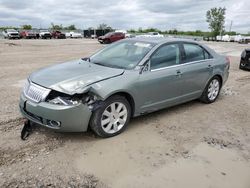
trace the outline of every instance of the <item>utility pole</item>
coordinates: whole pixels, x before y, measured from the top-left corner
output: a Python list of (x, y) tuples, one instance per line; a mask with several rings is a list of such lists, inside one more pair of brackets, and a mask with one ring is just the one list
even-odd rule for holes
[(231, 32), (233, 21), (231, 21), (230, 25), (229, 32)]

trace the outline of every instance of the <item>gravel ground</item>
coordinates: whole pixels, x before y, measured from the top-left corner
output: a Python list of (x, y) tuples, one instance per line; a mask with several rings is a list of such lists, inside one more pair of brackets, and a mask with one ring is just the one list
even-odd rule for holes
[(0, 87), (1, 91), (0, 96), (1, 103), (0, 114), (0, 187), (146, 187), (187, 187), (250, 188), (250, 182), (250, 118), (249, 114), (250, 110), (250, 72), (238, 70), (240, 54), (243, 49), (250, 46), (233, 43), (227, 43), (205, 42), (213, 49), (230, 57), (231, 65), (229, 80), (223, 88), (220, 96), (215, 103), (207, 105), (194, 101), (133, 119), (125, 132), (117, 137), (106, 139), (96, 138), (92, 132), (82, 133), (55, 133), (50, 130), (34, 125), (33, 134), (25, 141), (21, 141), (20, 134), (24, 121), (18, 110), (18, 104), (20, 92), (25, 79), (33, 71), (46, 66), (87, 56), (103, 47), (96, 40), (78, 39), (68, 39), (66, 40), (0, 40)]

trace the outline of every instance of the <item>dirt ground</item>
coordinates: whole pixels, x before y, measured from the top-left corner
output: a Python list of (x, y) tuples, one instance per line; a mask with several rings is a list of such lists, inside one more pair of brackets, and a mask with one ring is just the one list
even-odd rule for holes
[(70, 60), (88, 56), (102, 47), (96, 40), (78, 39), (69, 39), (65, 40), (0, 40), (0, 100), (1, 104), (0, 113), (0, 187), (122, 187), (126, 188), (135, 187), (165, 187), (234, 188), (250, 188), (250, 182), (250, 86), (250, 72), (238, 70), (240, 54), (243, 49), (250, 46), (233, 43), (226, 43), (206, 42), (209, 46), (218, 52), (230, 56), (231, 66), (229, 80), (223, 88), (217, 102), (208, 105), (195, 101), (133, 119), (125, 132), (118, 136), (107, 139), (101, 139), (94, 136), (92, 132), (82, 133), (58, 133), (36, 126), (32, 135), (25, 141), (20, 140), (20, 133), (23, 123), (18, 107), (19, 96), (25, 79), (33, 71), (46, 66)]

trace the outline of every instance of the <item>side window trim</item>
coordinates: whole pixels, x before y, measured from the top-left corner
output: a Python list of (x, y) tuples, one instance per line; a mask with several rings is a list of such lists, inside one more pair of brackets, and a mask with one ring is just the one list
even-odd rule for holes
[[(160, 70), (162, 70), (172, 67), (178, 66), (182, 64), (182, 57), (181, 42), (169, 42), (171, 43), (166, 43), (162, 44), (156, 48), (154, 52), (149, 56), (149, 63), (148, 61), (149, 67), (149, 71), (152, 72)], [(173, 44), (178, 46), (180, 54), (179, 52), (179, 64), (168, 66), (160, 68), (152, 69), (151, 66), (151, 59), (152, 57), (158, 50), (159, 49), (164, 46), (169, 45), (173, 45)]]

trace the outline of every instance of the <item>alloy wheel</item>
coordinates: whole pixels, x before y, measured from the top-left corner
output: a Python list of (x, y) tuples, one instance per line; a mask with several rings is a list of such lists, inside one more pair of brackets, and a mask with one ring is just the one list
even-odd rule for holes
[(218, 80), (217, 79), (213, 79), (210, 83), (208, 89), (208, 99), (211, 101), (215, 100), (219, 93), (220, 88), (220, 84)]
[(115, 103), (111, 103), (104, 111), (102, 115), (101, 122), (102, 129), (106, 132), (106, 133), (111, 134), (115, 133), (122, 129), (126, 122), (127, 121), (128, 113), (127, 107), (123, 103), (119, 102), (113, 102)]

